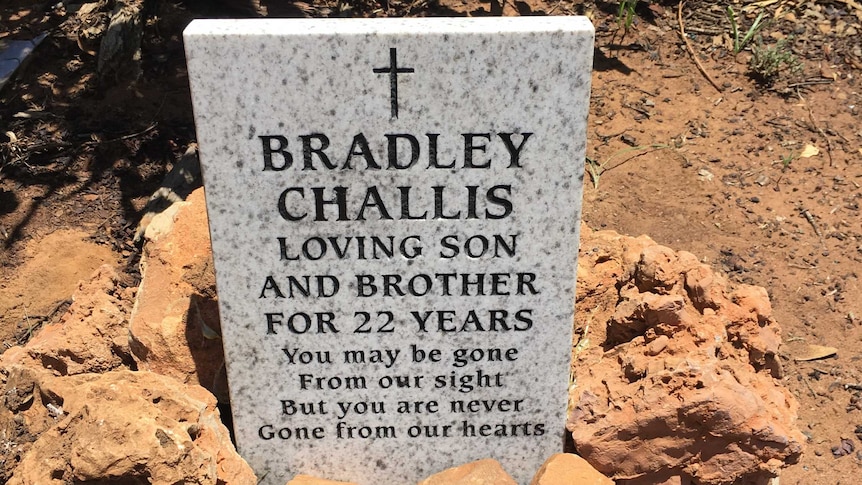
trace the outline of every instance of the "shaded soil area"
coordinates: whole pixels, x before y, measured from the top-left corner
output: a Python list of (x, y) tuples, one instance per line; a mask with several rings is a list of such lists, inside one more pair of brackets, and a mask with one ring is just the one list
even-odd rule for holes
[[(630, 26), (620, 21), (617, 2), (518, 0), (502, 4), (503, 15), (588, 15), (598, 30), (588, 135), (588, 174), (584, 195), (584, 218), (588, 225), (633, 235), (647, 234), (661, 244), (691, 252), (733, 280), (766, 287), (783, 330), (784, 384), (799, 398), (801, 427), (811, 442), (801, 461), (782, 473), (781, 484), (849, 484), (862, 469), (862, 381), (862, 217), (862, 124), (860, 118), (862, 59), (862, 5), (854, 0), (767, 0), (759, 2), (637, 2)], [(102, 262), (114, 261), (133, 282), (140, 249), (132, 239), (150, 197), (195, 137), (181, 37), (182, 28), (193, 18), (219, 16), (318, 16), (489, 15), (492, 5), (472, 0), (286, 3), (246, 0), (124, 2), (144, 4), (139, 63), (99, 68), (99, 48), (116, 2), (103, 0), (82, 5), (10, 0), (0, 5), (0, 42), (49, 34), (0, 94), (0, 339), (6, 347), (23, 341), (42, 323), (58, 318), (79, 280)], [(810, 361), (812, 345), (832, 347), (835, 355)], [(760, 15), (764, 26), (745, 42), (745, 37)]]

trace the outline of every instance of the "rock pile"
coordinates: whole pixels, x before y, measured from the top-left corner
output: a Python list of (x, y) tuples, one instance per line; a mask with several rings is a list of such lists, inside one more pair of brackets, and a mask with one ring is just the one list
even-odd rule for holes
[(257, 483), (252, 470), (235, 452), (227, 430), (221, 421), (215, 398), (202, 387), (150, 372), (137, 370), (129, 348), (129, 317), (135, 290), (123, 286), (117, 272), (103, 265), (89, 282), (81, 284), (68, 311), (60, 323), (43, 328), (25, 346), (8, 349), (0, 358), (0, 437), (3, 453), (0, 465), (0, 482), (18, 485), (85, 483), (163, 484), (174, 483), (240, 485)]
[(254, 484), (256, 480), (252, 470), (233, 450), (227, 430), (221, 422), (213, 396), (199, 386), (188, 386), (168, 377), (144, 371), (117, 370), (101, 374), (86, 373), (73, 376), (56, 376), (52, 372), (16, 366), (4, 368), (6, 405), (0, 420), (4, 430), (15, 432), (18, 462), (7, 481), (8, 485), (88, 483), (159, 484)]
[(608, 231), (595, 232), (583, 226), (579, 261), (575, 351), (568, 426), (579, 454), (599, 470), (625, 485), (680, 484), (712, 485), (761, 484), (776, 476), (783, 465), (797, 461), (802, 451), (804, 438), (795, 425), (797, 402), (779, 383), (782, 373), (778, 355), (781, 330), (773, 318), (767, 293), (762, 287), (734, 285), (699, 262), (694, 255), (660, 246), (647, 237), (631, 238)]
[[(732, 285), (688, 254), (659, 246), (647, 238), (627, 238), (611, 232), (595, 232), (583, 227), (578, 282), (577, 340), (569, 424), (578, 454), (555, 455), (538, 471), (531, 485), (611, 485), (610, 475), (621, 485), (672, 484), (718, 485), (758, 483), (776, 475), (782, 465), (799, 457), (804, 439), (794, 425), (796, 402), (780, 385), (779, 331), (763, 288)], [(257, 477), (237, 454), (216, 408), (217, 398), (227, 401), (210, 246), (201, 189), (155, 218), (146, 232), (140, 288), (128, 288), (114, 269), (104, 267), (78, 289), (62, 322), (42, 328), (25, 346), (11, 348), (0, 356), (0, 484), (123, 483), (253, 485)], [(515, 483), (495, 460), (482, 460), (430, 476), (422, 485), (471, 485)], [(299, 475), (290, 484), (325, 485), (343, 484)]]

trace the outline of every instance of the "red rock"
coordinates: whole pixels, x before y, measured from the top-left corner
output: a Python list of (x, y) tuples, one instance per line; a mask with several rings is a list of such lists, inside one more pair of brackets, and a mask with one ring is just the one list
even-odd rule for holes
[(4, 452), (0, 464), (0, 483), (21, 484), (110, 483), (139, 483), (254, 484), (256, 480), (250, 468), (236, 453), (215, 406), (215, 398), (201, 386), (183, 384), (173, 379), (148, 372), (132, 372), (124, 368), (134, 365), (129, 347), (128, 322), (135, 290), (123, 286), (114, 270), (107, 266), (99, 269), (91, 280), (80, 284), (70, 307), (59, 323), (46, 326), (24, 346), (11, 348), (0, 357), (0, 429), (3, 433)]
[(676, 253), (672, 250), (662, 246), (655, 245), (645, 247), (636, 266), (636, 281), (642, 290), (654, 290), (661, 293), (668, 291), (676, 284), (679, 275), (674, 273), (678, 265), (676, 264), (678, 260)]
[(23, 346), (13, 347), (4, 352), (0, 358), (5, 365), (16, 364), (47, 368), (60, 375), (72, 375), (90, 372), (105, 372), (132, 363), (129, 347), (127, 323), (134, 291), (123, 286), (115, 269), (107, 264), (96, 270), (91, 279), (80, 283), (72, 298), (72, 303), (58, 324), (46, 325)]
[(244, 485), (257, 483), (252, 470), (234, 451), (227, 430), (221, 423), (214, 397), (202, 387), (182, 384), (170, 378), (147, 372), (113, 371), (103, 374), (81, 374), (73, 376), (56, 376), (45, 369), (7, 366), (0, 369), (4, 384), (2, 391), (7, 398), (0, 410), (0, 428), (8, 431), (4, 438), (7, 448), (13, 451), (5, 455), (7, 468), (0, 473), (0, 480), (11, 485), (60, 485), (68, 483), (170, 483)]
[(805, 438), (796, 427), (797, 401), (780, 384), (781, 368), (777, 357), (781, 330), (774, 319), (765, 289), (730, 283), (690, 254), (659, 246), (646, 237), (630, 238), (608, 231), (595, 232), (583, 226), (581, 233), (576, 321), (579, 339), (585, 332), (591, 346), (579, 352), (573, 366), (576, 379), (570, 397), (569, 427), (578, 453), (600, 472), (631, 485), (692, 482), (704, 485), (763, 482), (777, 475), (781, 467), (799, 459)]
[(224, 357), (219, 335), (220, 329), (211, 251), (203, 190), (198, 188), (183, 202), (178, 202), (152, 219), (145, 232), (146, 242), (142, 259), (142, 280), (130, 321), (131, 349), (139, 368), (173, 377), (183, 382), (201, 385), (211, 391), (222, 401), (227, 401), (227, 386), (223, 367)]
[(613, 485), (614, 482), (593, 468), (589, 463), (579, 456), (574, 454), (560, 454), (554, 455), (547, 460), (538, 471), (531, 482), (531, 485)]
[(491, 459), (484, 459), (448, 469), (433, 475), (418, 483), (418, 485), (517, 485), (513, 478), (505, 472), (498, 461)]

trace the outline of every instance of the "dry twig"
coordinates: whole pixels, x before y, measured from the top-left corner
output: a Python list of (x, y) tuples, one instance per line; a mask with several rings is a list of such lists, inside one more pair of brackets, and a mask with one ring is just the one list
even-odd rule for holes
[(800, 208), (801, 214), (813, 228), (821, 243), (823, 246), (824, 238), (823, 234), (818, 226), (812, 214), (808, 210), (804, 208)]
[(685, 2), (681, 1), (678, 6), (678, 19), (680, 31), (680, 34), (693, 60), (700, 71), (711, 85), (721, 94), (722, 90), (714, 80), (709, 75), (699, 60), (691, 44), (686, 36), (682, 12)]
[(808, 270), (818, 269), (817, 268), (816, 266), (804, 266), (799, 264), (793, 263), (788, 263), (788, 267), (799, 269)]
[(810, 104), (800, 96), (799, 96), (805, 103), (808, 111), (809, 117), (812, 127), (818, 131), (825, 141), (827, 145), (827, 153), (829, 160), (829, 166), (832, 167), (833, 165), (832, 146), (830, 140), (826, 134), (819, 126), (816, 122), (811, 108)]
[(791, 88), (797, 88), (806, 86), (815, 85), (830, 84), (835, 81), (832, 79), (813, 79), (809, 80), (790, 84), (786, 87)]

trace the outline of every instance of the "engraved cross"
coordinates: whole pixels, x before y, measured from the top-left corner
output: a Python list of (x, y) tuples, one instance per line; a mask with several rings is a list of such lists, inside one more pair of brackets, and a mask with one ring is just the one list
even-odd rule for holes
[(385, 73), (389, 73), (390, 85), (390, 93), (391, 115), (393, 119), (398, 119), (398, 99), (397, 76), (398, 74), (407, 73), (414, 73), (414, 68), (399, 68), (397, 65), (397, 55), (396, 48), (390, 48), (390, 63), (388, 67), (378, 68), (373, 68), (373, 72), (378, 74)]

